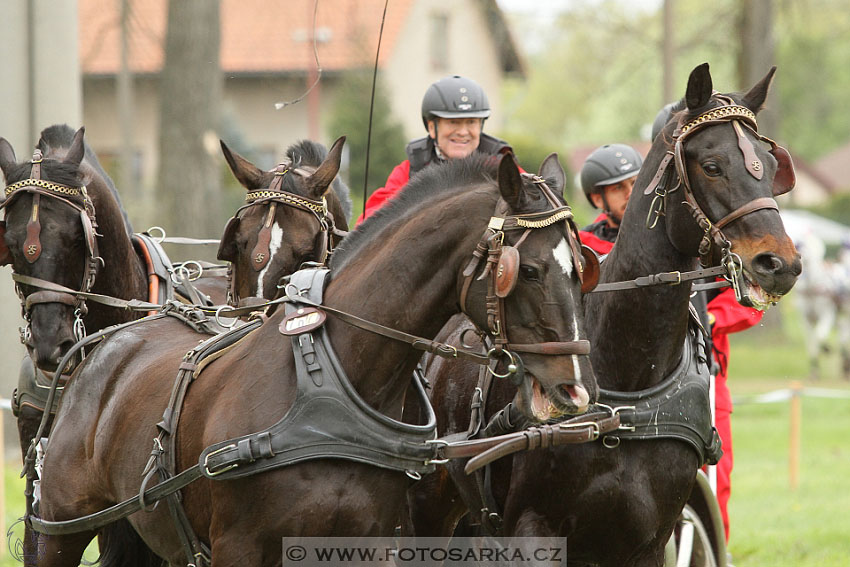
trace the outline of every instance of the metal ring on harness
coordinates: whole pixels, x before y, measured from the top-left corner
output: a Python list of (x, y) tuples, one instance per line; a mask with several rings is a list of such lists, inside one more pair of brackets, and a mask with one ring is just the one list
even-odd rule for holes
[(229, 329), (233, 329), (238, 321), (238, 318), (233, 318), (230, 323), (224, 323), (221, 318), (221, 311), (225, 309), (231, 309), (231, 307), (227, 305), (222, 305), (217, 308), (214, 315), (215, 322), (222, 327)]
[[(506, 354), (510, 360), (507, 367), (507, 372), (504, 374), (497, 374), (488, 364), (487, 369), (495, 378), (507, 378), (516, 373), (519, 369), (519, 367), (516, 363), (516, 359), (511, 351), (502, 349), (497, 352), (497, 348), (492, 348), (488, 351), (487, 356), (496, 361), (501, 354)], [(495, 352), (497, 356), (493, 356)]]
[[(165, 240), (166, 236), (166, 231), (162, 227), (156, 226), (148, 228), (147, 232), (151, 237), (154, 241), (160, 244)], [(153, 231), (160, 231), (161, 236), (157, 237), (152, 234)]]

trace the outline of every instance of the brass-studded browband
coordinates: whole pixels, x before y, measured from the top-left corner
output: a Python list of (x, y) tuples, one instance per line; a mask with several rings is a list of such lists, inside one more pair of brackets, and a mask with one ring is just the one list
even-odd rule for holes
[(257, 190), (259, 191), (248, 192), (246, 196), (246, 203), (254, 205), (256, 201), (273, 200), (301, 207), (312, 211), (320, 215), (327, 214), (327, 204), (324, 198), (320, 201), (313, 200), (298, 196), (294, 194), (281, 191), (265, 190)]
[(44, 189), (57, 194), (72, 196), (81, 196), (81, 187), (72, 187), (51, 182), (46, 180), (29, 178), (17, 182), (7, 186), (5, 190), (5, 198), (8, 199), (15, 191), (29, 187), (36, 187)]
[(495, 216), (491, 217), (488, 228), (497, 231), (513, 230), (535, 228), (544, 228), (562, 220), (568, 220), (573, 218), (572, 209), (568, 206), (561, 206), (554, 210), (537, 213), (518, 215), (514, 215), (506, 218)]

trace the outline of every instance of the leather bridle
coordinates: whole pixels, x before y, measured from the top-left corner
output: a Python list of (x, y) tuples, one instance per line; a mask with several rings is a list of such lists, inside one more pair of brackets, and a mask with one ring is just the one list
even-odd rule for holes
[[(489, 359), (497, 360), (504, 356), (508, 358), (507, 373), (498, 374), (489, 366), (490, 373), (499, 378), (511, 377), (516, 382), (522, 379), (523, 369), (521, 360), (517, 352), (550, 355), (586, 355), (590, 353), (590, 343), (586, 340), (521, 344), (511, 343), (508, 337), (504, 301), (514, 289), (519, 267), (519, 248), (532, 230), (546, 227), (559, 222), (564, 222), (567, 229), (567, 239), (580, 280), (584, 281), (584, 273), (577, 228), (574, 223), (571, 207), (561, 204), (542, 177), (523, 172), (522, 177), (531, 181), (538, 187), (553, 208), (547, 211), (537, 213), (514, 215), (507, 214), (508, 205), (500, 198), (495, 212), (464, 271), (460, 302), (461, 311), (468, 314), (466, 305), (468, 292), (474, 278), (483, 262), (484, 266), (476, 280), (488, 279), (486, 306), (489, 334), (492, 338), (492, 345), (488, 352)], [(506, 232), (524, 231), (513, 246), (504, 244)]]
[[(250, 264), (255, 272), (260, 272), (271, 259), (270, 241), (272, 228), (278, 204), (310, 212), (319, 223), (314, 251), (317, 263), (324, 264), (332, 249), (332, 236), (344, 237), (347, 233), (336, 228), (332, 214), (328, 209), (326, 199), (314, 200), (281, 190), (281, 186), (285, 175), (291, 173), (305, 177), (313, 173), (301, 167), (294, 167), (288, 160), (276, 166), (272, 180), (268, 188), (248, 192), (246, 196), (246, 204), (239, 208), (226, 225), (222, 246), (224, 246), (235, 227), (241, 220), (242, 211), (255, 206), (267, 206), (268, 210), (259, 231), (256, 244), (250, 255)], [(228, 305), (239, 307), (250, 304), (264, 302), (264, 298), (239, 298), (234, 265), (235, 258), (222, 258), (221, 253), (218, 258), (232, 261), (228, 269), (228, 286), (227, 299)]]
[[(721, 263), (726, 269), (725, 277), (732, 285), (738, 301), (742, 300), (746, 289), (741, 258), (731, 251), (731, 242), (722, 232), (723, 228), (751, 213), (766, 209), (779, 210), (776, 201), (770, 197), (757, 198), (732, 211), (716, 222), (709, 219), (694, 197), (685, 162), (684, 144), (695, 132), (714, 125), (730, 123), (735, 131), (747, 172), (756, 179), (762, 179), (764, 172), (763, 164), (756, 154), (752, 142), (744, 133), (747, 129), (761, 141), (771, 145), (770, 153), (777, 159), (778, 167), (774, 179), (773, 196), (781, 195), (791, 190), (795, 182), (794, 168), (789, 153), (774, 141), (758, 133), (755, 114), (749, 109), (739, 105), (730, 97), (714, 93), (714, 98), (723, 104), (686, 122), (684, 112), (680, 116), (672, 137), (673, 144), (661, 162), (652, 179), (644, 191), (644, 195), (655, 193), (646, 222), (647, 227), (651, 229), (655, 227), (660, 216), (664, 216), (665, 198), (682, 187), (684, 202), (704, 233), (698, 248), (701, 266), (708, 267), (712, 264), (713, 250), (721, 250)], [(669, 188), (666, 181), (671, 174), (671, 162), (679, 180)]]
[[(35, 305), (49, 303), (59, 303), (74, 307), (74, 336), (78, 341), (85, 336), (85, 327), (82, 319), (87, 313), (85, 295), (93, 288), (98, 268), (104, 262), (98, 255), (95, 206), (87, 194), (86, 186), (72, 187), (41, 179), (41, 166), (43, 159), (42, 150), (36, 149), (32, 158), (32, 167), (30, 177), (7, 186), (5, 190), (5, 200), (0, 205), (0, 209), (5, 208), (23, 193), (33, 194), (31, 215), (26, 228), (26, 239), (23, 245), (24, 258), (30, 263), (34, 263), (42, 253), (40, 216), (41, 212), (40, 200), (43, 195), (63, 203), (77, 211), (82, 225), (86, 247), (85, 268), (79, 292), (73, 293), (44, 289), (43, 280), (13, 272), (12, 277), (16, 284), (16, 290), (22, 304), (22, 314), (27, 323), (26, 328), (21, 330), (24, 342), (31, 334), (31, 310)], [(25, 297), (20, 285), (27, 285), (41, 289)], [(82, 206), (70, 199), (76, 197), (82, 197)]]

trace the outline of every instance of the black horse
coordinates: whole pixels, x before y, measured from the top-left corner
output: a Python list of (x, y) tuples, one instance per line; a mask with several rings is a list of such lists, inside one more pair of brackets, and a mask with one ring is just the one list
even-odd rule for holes
[[(747, 92), (725, 95), (714, 93), (707, 63), (693, 70), (677, 113), (655, 141), (636, 182), (615, 247), (601, 267), (600, 285), (668, 271), (674, 284), (676, 272), (693, 271), (700, 256), (706, 266), (734, 262), (741, 301), (763, 308), (790, 291), (801, 269), (800, 258), (784, 230), (773, 196), (786, 192), (793, 186), (790, 158), (777, 146), (765, 147), (756, 131), (755, 115), (763, 106), (774, 70)], [(488, 514), (499, 513), (503, 536), (567, 536), (569, 565), (656, 566), (664, 563), (664, 549), (691, 491), (704, 454), (680, 438), (656, 437), (640, 441), (629, 439), (626, 432), (617, 432), (598, 442), (521, 453), (492, 465), (492, 498), (488, 500), (462, 469), (463, 463), (453, 463), (415, 486), (408, 496), (411, 509), (409, 529), (418, 536), (450, 536), (459, 518), (470, 509), (473, 522), (485, 507)], [(689, 327), (690, 284), (670, 285), (589, 295), (584, 304), (592, 347), (591, 357), (603, 399), (620, 407), (638, 406), (673, 374), (697, 337)], [(436, 360), (427, 371), (435, 388), (433, 398), (441, 434), (465, 430), (475, 370), (444, 366)], [(706, 384), (685, 420), (709, 415), (704, 353), (700, 373)], [(487, 406), (489, 415), (504, 406), (511, 396), (509, 385), (496, 384)], [(438, 339), (459, 331), (447, 328)]]

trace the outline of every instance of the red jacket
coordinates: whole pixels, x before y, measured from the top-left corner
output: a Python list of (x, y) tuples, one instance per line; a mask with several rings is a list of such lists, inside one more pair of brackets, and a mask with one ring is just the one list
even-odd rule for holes
[(410, 160), (405, 160), (395, 167), (389, 176), (384, 187), (379, 188), (370, 195), (365, 204), (365, 212), (357, 219), (356, 224), (358, 224), (379, 209), (390, 199), (398, 193), (407, 183), (410, 177)]
[(726, 288), (706, 305), (713, 325), (711, 329), (714, 357), (719, 365), (720, 369), (716, 378), (716, 394), (715, 407), (719, 410), (732, 411), (732, 406), (731, 396), (727, 384), (728, 362), (730, 350), (728, 335), (745, 330), (760, 322), (763, 315), (763, 311), (741, 305), (736, 299), (733, 288)]
[[(410, 160), (405, 160), (395, 167), (388, 177), (384, 187), (379, 188), (371, 194), (367, 200), (364, 208), (365, 212), (358, 218), (355, 224), (362, 222), (366, 217), (370, 216), (384, 205), (389, 200), (395, 196), (408, 182), (410, 178)], [(520, 172), (524, 172), (523, 168), (519, 168)]]
[[(593, 233), (583, 229), (579, 231), (581, 243), (593, 249), (597, 254), (602, 255), (608, 254), (614, 246), (614, 242), (601, 238)], [(607, 220), (607, 216), (603, 213), (596, 218), (591, 226)]]

